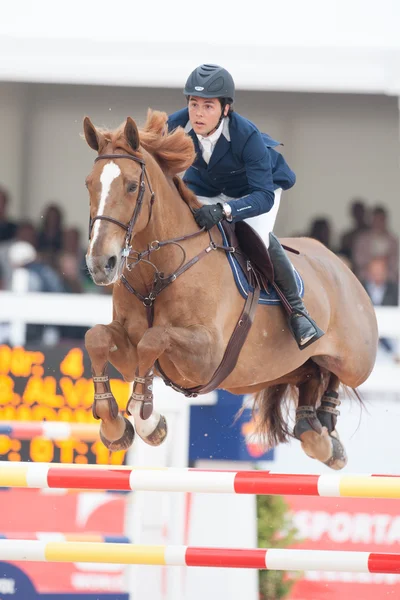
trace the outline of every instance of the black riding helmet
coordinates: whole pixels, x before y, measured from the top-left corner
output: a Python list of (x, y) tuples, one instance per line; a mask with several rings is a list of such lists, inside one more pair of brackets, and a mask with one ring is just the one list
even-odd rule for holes
[(231, 74), (221, 66), (213, 64), (203, 64), (195, 69), (188, 78), (183, 93), (187, 96), (197, 96), (203, 98), (219, 98), (226, 99), (226, 103), (233, 103), (235, 95), (235, 85)]
[(221, 105), (221, 114), (217, 125), (205, 135), (209, 135), (217, 130), (223, 118), (226, 105), (232, 105), (235, 97), (235, 85), (231, 74), (221, 66), (212, 64), (203, 64), (195, 69), (190, 75), (187, 81), (183, 92), (189, 101), (189, 96), (195, 96), (203, 98), (219, 98)]

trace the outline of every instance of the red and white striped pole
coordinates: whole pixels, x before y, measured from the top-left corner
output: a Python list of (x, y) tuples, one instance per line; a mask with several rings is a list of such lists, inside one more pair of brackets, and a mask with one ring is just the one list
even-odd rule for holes
[(152, 491), (214, 493), (271, 495), (298, 495), (332, 497), (400, 498), (400, 476), (376, 475), (340, 475), (336, 474), (318, 475), (273, 473), (268, 471), (224, 471), (178, 468), (166, 468), (154, 469), (101, 465), (64, 465), (48, 463), (24, 463), (0, 462), (0, 487), (51, 488)]

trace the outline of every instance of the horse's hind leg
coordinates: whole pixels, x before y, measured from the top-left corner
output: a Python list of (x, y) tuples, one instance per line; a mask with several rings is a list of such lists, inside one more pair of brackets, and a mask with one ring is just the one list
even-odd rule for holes
[(137, 360), (136, 352), (130, 341), (126, 332), (119, 323), (114, 322), (109, 325), (96, 325), (87, 332), (85, 338), (85, 345), (91, 361), (95, 393), (92, 411), (96, 419), (101, 419), (100, 437), (104, 445), (110, 450), (114, 451), (125, 450), (132, 444), (134, 437), (134, 429), (131, 423), (120, 414), (118, 405), (111, 391), (107, 369), (108, 362), (112, 362), (127, 380), (131, 379), (126, 365), (133, 364), (133, 371)]
[(317, 410), (317, 416), (322, 426), (326, 428), (331, 438), (333, 454), (326, 464), (330, 467), (337, 470), (342, 469), (347, 463), (347, 457), (345, 449), (339, 438), (339, 436), (336, 430), (337, 418), (340, 414), (337, 408), (340, 404), (338, 397), (338, 392), (340, 381), (336, 375), (331, 374), (327, 388), (321, 400), (321, 403)]
[(332, 468), (337, 470), (343, 468), (347, 461), (346, 453), (335, 430), (337, 411), (331, 405), (337, 403), (333, 400), (340, 382), (337, 377), (331, 374), (327, 389), (317, 411), (316, 406), (321, 393), (326, 387), (323, 383), (322, 376), (319, 368), (315, 365), (313, 375), (308, 375), (308, 380), (298, 386), (299, 390), (299, 404), (296, 413), (296, 423), (294, 431), (295, 437), (300, 440), (303, 449), (307, 455), (320, 461)]
[(319, 367), (310, 363), (311, 370), (308, 372), (306, 380), (298, 384), (299, 394), (299, 398), (298, 407), (296, 411), (296, 422), (294, 430), (295, 437), (301, 441), (302, 448), (307, 455), (324, 463), (330, 459), (332, 452), (331, 444), (327, 430), (322, 425), (317, 416), (316, 409), (316, 405), (321, 393), (322, 378)]

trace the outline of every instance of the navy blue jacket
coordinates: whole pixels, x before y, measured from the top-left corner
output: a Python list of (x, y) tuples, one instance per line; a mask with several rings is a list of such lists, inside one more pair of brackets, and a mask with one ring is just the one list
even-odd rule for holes
[(197, 136), (191, 127), (187, 107), (170, 115), (168, 121), (169, 132), (179, 126), (183, 127), (193, 139), (196, 151), (195, 163), (185, 172), (184, 181), (197, 196), (214, 197), (222, 193), (236, 199), (230, 203), (233, 220), (242, 220), (268, 212), (274, 204), (274, 192), (278, 187), (286, 190), (294, 185), (296, 178), (294, 173), (287, 164), (283, 156), (274, 149), (279, 143), (266, 134), (261, 133), (254, 124), (233, 111), (227, 122), (228, 127), (224, 126), (222, 133), (215, 146), (208, 165), (203, 159)]

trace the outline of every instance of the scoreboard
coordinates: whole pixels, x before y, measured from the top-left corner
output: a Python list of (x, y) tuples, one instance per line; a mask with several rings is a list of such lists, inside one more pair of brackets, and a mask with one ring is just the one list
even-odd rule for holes
[[(56, 421), (85, 424), (94, 423), (101, 425), (92, 416), (91, 407), (94, 396), (94, 387), (91, 376), (90, 361), (83, 346), (60, 345), (53, 347), (44, 346), (32, 348), (1, 345), (0, 350), (0, 421), (29, 421), (33, 422)], [(110, 453), (98, 439), (88, 442), (77, 439), (55, 440), (38, 437), (31, 440), (13, 438), (7, 435), (0, 435), (0, 460), (20, 461), (102, 464), (123, 464), (125, 452)], [(129, 398), (130, 384), (123, 381), (118, 373), (110, 366), (109, 372), (112, 390), (120, 409), (124, 409)]]

